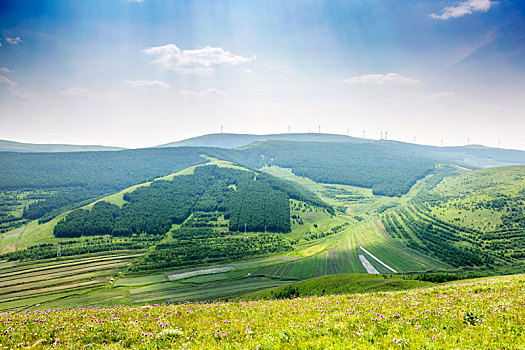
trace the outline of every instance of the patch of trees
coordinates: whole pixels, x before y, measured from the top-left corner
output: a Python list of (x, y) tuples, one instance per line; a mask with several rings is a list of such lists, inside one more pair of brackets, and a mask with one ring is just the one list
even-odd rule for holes
[[(171, 181), (155, 181), (149, 186), (140, 187), (124, 196), (125, 203), (122, 208), (106, 202), (98, 202), (89, 210), (82, 209), (74, 210), (55, 226), (54, 233), (56, 237), (73, 237), (108, 234), (115, 236), (128, 236), (134, 234), (164, 234), (175, 224), (181, 224), (193, 213), (197, 213), (196, 217), (203, 217), (218, 212), (229, 221), (229, 231), (244, 231), (246, 223), (246, 230), (253, 232), (291, 232), (289, 193), (295, 193), (298, 198), (297, 189), (285, 182), (266, 174), (262, 175), (253, 172), (214, 166), (196, 167), (193, 175), (177, 176)], [(304, 190), (305, 196), (310, 195)], [(332, 208), (323, 203), (325, 207)]]
[[(71, 240), (60, 242), (61, 248), (61, 256), (72, 256), (102, 252), (129, 250), (141, 250), (146, 249), (161, 240), (164, 236), (137, 236), (122, 238), (112, 238), (107, 236), (103, 237), (94, 237), (82, 240)], [(46, 243), (32, 246), (26, 249), (13, 252), (2, 255), (0, 259), (5, 259), (9, 261), (28, 261), (46, 259), (57, 257), (57, 244)]]
[(173, 241), (159, 244), (148, 254), (130, 268), (131, 271), (147, 271), (170, 268), (206, 264), (230, 262), (278, 252), (291, 250), (292, 248), (289, 242), (274, 234), (261, 234), (253, 235), (248, 238), (233, 236), (226, 232), (221, 232), (208, 228), (181, 228), (173, 231)]

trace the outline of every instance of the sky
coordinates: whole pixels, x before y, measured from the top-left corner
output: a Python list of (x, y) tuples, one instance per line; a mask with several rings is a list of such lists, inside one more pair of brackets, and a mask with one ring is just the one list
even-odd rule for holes
[(250, 133), (323, 132), (378, 139), (383, 135), (392, 140), (449, 146), (476, 144), (525, 150), (525, 2), (514, 0), (349, 0), (345, 1), (275, 0), (190, 1), (186, 0), (132, 0), (40, 1), (0, 0), (0, 139), (34, 143), (97, 144), (135, 148), (153, 146), (200, 135), (219, 132)]

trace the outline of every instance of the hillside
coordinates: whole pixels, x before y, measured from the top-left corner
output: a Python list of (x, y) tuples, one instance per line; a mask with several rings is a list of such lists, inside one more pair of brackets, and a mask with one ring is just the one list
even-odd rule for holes
[(18, 314), (1, 314), (0, 319), (0, 331), (4, 345), (13, 348), (21, 345), (39, 349), (49, 347), (71, 349), (86, 347), (137, 348), (155, 348), (242, 349), (246, 348), (281, 349), (310, 348), (314, 349), (379, 348), (470, 348), (474, 349), (497, 348), (521, 348), (525, 347), (523, 284), (525, 280), (524, 275), (517, 275), (457, 282), (434, 287), (395, 292), (352, 294), (279, 300), (169, 304), (162, 305), (64, 308), (41, 311), (30, 311)]
[(423, 191), (419, 192), (407, 205), (387, 213), (383, 217), (383, 223), (390, 234), (394, 237), (404, 240), (407, 245), (421, 251), (432, 252), (437, 257), (456, 266), (478, 266), (488, 264), (501, 268), (512, 267), (521, 270), (525, 259), (525, 248), (523, 244), (525, 235), (525, 203), (524, 199), (525, 189), (525, 166), (514, 166), (510, 167), (484, 169), (471, 172), (450, 168), (449, 173), (442, 181), (431, 184)]
[(204, 147), (233, 148), (239, 148), (255, 142), (274, 140), (286, 141), (309, 142), (339, 142), (366, 143), (371, 141), (371, 140), (352, 137), (344, 135), (315, 133), (298, 133), (276, 134), (259, 135), (245, 134), (219, 133), (221, 134), (211, 134), (199, 136), (175, 142), (173, 142), (157, 146), (158, 147), (179, 147), (183, 146)]
[(4, 140), (0, 140), (0, 152), (8, 151), (9, 152), (76, 152), (99, 151), (113, 151), (122, 150), (125, 148), (117, 147), (94, 145), (80, 145), (58, 144), (40, 144), (24, 143), (12, 141)]
[[(265, 141), (253, 143), (240, 149), (181, 147), (103, 152), (35, 153), (0, 152), (0, 189), (0, 253), (6, 262), (0, 264), (4, 290), (0, 295), (0, 309), (34, 308), (38, 305), (96, 305), (109, 298), (116, 303), (138, 303), (229, 298), (271, 287), (285, 288), (290, 283), (321, 276), (345, 273), (376, 274), (410, 274), (440, 272), (466, 273), (470, 271), (486, 273), (524, 272), (523, 219), (524, 166), (492, 168), (472, 171), (455, 165), (438, 164), (436, 160), (378, 143)], [(419, 284), (396, 277), (387, 281), (392, 288)], [(381, 288), (381, 279), (364, 277), (372, 288)], [(344, 291), (327, 285), (326, 290)], [(59, 244), (61, 257), (56, 258)]]
[(474, 145), (451, 147), (438, 147), (387, 140), (376, 140), (352, 137), (346, 135), (315, 133), (294, 133), (261, 135), (224, 133), (222, 134), (209, 134), (161, 145), (156, 147), (178, 147), (187, 146), (196, 147), (242, 148), (254, 143), (263, 143), (267, 141), (317, 142), (353, 143), (362, 144), (372, 144), (381, 145), (382, 149), (388, 152), (399, 152), (432, 160), (438, 163), (450, 163), (472, 168), (479, 168), (521, 164), (525, 164), (525, 151), (508, 149), (486, 147), (479, 145)]
[(406, 278), (402, 276), (394, 275), (360, 274), (337, 274), (313, 278), (293, 283), (288, 285), (271, 288), (249, 293), (238, 298), (245, 300), (270, 299), (288, 299), (300, 297), (362, 293), (373, 292), (384, 292), (405, 290), (417, 288), (429, 287), (435, 285), (432, 283)]

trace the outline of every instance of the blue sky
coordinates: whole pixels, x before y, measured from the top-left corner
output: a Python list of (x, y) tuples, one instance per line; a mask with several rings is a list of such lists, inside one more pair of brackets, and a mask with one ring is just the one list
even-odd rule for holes
[(128, 147), (145, 147), (221, 130), (240, 133), (273, 133), (314, 131), (346, 134), (376, 138), (386, 130), (390, 139), (430, 144), (459, 145), (468, 142), (496, 146), (525, 149), (525, 5), (522, 1), (452, 0), (258, 1), (108, 0), (94, 1), (0, 1), (0, 138), (25, 142), (121, 145)]

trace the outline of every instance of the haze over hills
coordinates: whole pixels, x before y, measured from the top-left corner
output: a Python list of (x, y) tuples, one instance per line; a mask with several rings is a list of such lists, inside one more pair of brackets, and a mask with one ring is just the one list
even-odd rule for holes
[[(223, 133), (219, 134), (208, 134), (152, 147), (155, 148), (188, 147), (207, 147), (233, 149), (243, 148), (255, 143), (271, 141), (312, 142), (344, 143), (359, 144), (375, 144), (382, 145), (386, 149), (395, 150), (420, 157), (431, 158), (438, 162), (457, 164), (471, 168), (480, 168), (497, 166), (525, 164), (525, 151), (488, 147), (481, 145), (471, 145), (451, 147), (441, 147), (408, 143), (391, 140), (377, 140), (353, 137), (345, 135), (317, 133), (301, 133), (269, 134), (265, 135), (245, 134)], [(0, 151), (21, 152), (71, 152), (124, 150), (126, 148), (103, 146), (55, 144), (31, 144), (0, 140)]]
[(125, 148), (119, 147), (106, 146), (96, 145), (81, 145), (59, 144), (42, 144), (24, 143), (12, 141), (4, 140), (0, 140), (0, 152), (6, 151), (13, 152), (75, 152), (98, 151), (113, 151), (122, 150)]
[(442, 147), (414, 144), (390, 140), (377, 140), (353, 137), (345, 135), (317, 133), (293, 133), (260, 135), (223, 133), (221, 134), (209, 134), (156, 146), (160, 148), (169, 147), (214, 147), (231, 149), (236, 148), (242, 148), (256, 142), (275, 141), (310, 142), (353, 143), (371, 143), (384, 145), (386, 149), (394, 149), (414, 155), (433, 158), (444, 163), (451, 162), (474, 168), (480, 168), (494, 166), (525, 164), (525, 151), (488, 147), (480, 145), (471, 145), (451, 147)]
[(218, 133), (203, 135), (179, 141), (168, 143), (156, 147), (179, 147), (183, 146), (206, 147), (233, 148), (243, 147), (254, 142), (261, 141), (275, 140), (286, 141), (319, 142), (344, 142), (361, 143), (372, 142), (372, 140), (352, 137), (346, 135), (315, 133), (298, 133), (276, 134), (257, 135), (251, 134)]

